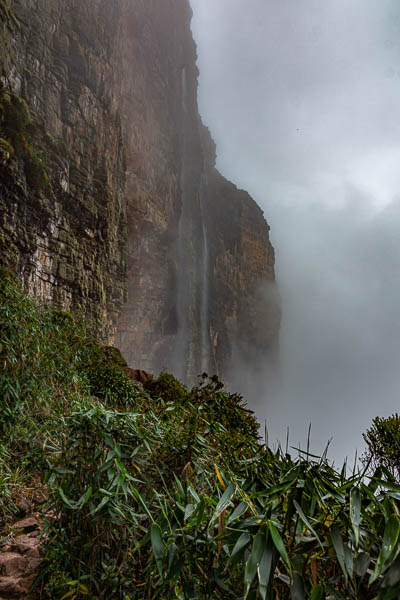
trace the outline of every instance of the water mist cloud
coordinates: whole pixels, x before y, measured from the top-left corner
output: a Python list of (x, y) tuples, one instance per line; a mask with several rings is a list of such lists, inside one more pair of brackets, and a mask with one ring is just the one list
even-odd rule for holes
[(281, 390), (273, 396), (256, 393), (252, 400), (261, 421), (267, 417), (271, 436), (284, 439), (289, 425), (293, 444), (305, 443), (309, 421), (313, 423), (312, 444), (318, 452), (333, 435), (332, 453), (338, 460), (362, 446), (361, 435), (376, 414), (385, 415), (400, 409), (400, 378), (397, 371), (400, 354), (400, 328), (397, 308), (400, 304), (400, 5), (392, 0), (328, 0), (276, 1), (270, 0), (190, 0), (194, 11), (193, 29), (198, 45), (200, 73), (200, 110), (214, 134), (218, 149), (218, 167), (232, 180), (249, 191), (265, 211), (277, 255), (277, 273), (282, 299), (283, 316), (281, 340)]
[[(279, 215), (291, 229), (279, 228), (282, 235), (280, 265), (282, 276), (280, 281), (284, 315), (281, 338), (282, 388), (267, 406), (257, 406), (258, 413), (266, 415), (275, 434), (282, 438), (288, 424), (297, 442), (304, 442), (308, 420), (313, 423), (314, 449), (319, 451), (330, 437), (334, 437), (333, 450), (335, 457), (354, 455), (355, 447), (362, 448), (361, 435), (376, 414), (386, 415), (398, 409), (400, 394), (400, 379), (398, 373), (398, 362), (400, 354), (400, 329), (397, 311), (400, 300), (400, 283), (398, 277), (400, 258), (400, 200), (395, 200), (380, 213), (366, 213), (367, 197), (361, 205), (359, 191), (349, 190), (347, 203), (339, 208), (325, 207), (292, 209)], [(294, 239), (288, 232), (298, 232)]]

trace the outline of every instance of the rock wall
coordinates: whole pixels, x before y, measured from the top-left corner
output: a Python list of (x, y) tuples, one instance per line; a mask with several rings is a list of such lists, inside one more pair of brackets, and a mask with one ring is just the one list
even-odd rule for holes
[[(226, 376), (236, 349), (252, 350), (257, 361), (275, 346), (279, 323), (279, 310), (274, 291), (274, 254), (268, 236), (268, 227), (258, 206), (248, 195), (223, 178), (215, 169), (215, 148), (208, 130), (203, 126), (198, 113), (196, 51), (190, 29), (191, 11), (187, 0), (0, 0), (0, 44), (2, 88), (0, 95), (0, 239), (1, 261), (15, 267), (28, 290), (37, 297), (89, 315), (99, 332), (119, 347), (130, 365), (153, 371), (168, 368), (189, 382), (204, 370)], [(24, 123), (22, 98), (26, 101), (31, 123)]]
[[(109, 10), (106, 2), (82, 2), (58, 0), (0, 0), (1, 34), (0, 40), (1, 74), (3, 88), (0, 98), (0, 138), (10, 142), (13, 154), (9, 159), (3, 152), (0, 182), (0, 247), (2, 259), (17, 270), (26, 287), (33, 295), (69, 309), (80, 310), (94, 321), (96, 328), (108, 336), (114, 331), (119, 310), (126, 297), (126, 245), (125, 170), (118, 88), (115, 84), (112, 49), (118, 36), (118, 11)], [(27, 102), (31, 122), (24, 127), (24, 107), (20, 97)], [(49, 175), (49, 184), (44, 186), (43, 176)]]

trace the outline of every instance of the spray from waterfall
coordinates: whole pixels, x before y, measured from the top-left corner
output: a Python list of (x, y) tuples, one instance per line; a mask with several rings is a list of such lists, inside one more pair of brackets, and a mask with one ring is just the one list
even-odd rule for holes
[(188, 127), (187, 92), (187, 69), (185, 65), (181, 72), (182, 123), (182, 143), (180, 181), (181, 203), (181, 213), (178, 226), (177, 255), (177, 297), (176, 304), (177, 308), (178, 328), (176, 340), (175, 357), (176, 366), (175, 371), (178, 377), (184, 381), (186, 378), (186, 371), (189, 340), (188, 306), (189, 306), (188, 285), (188, 273), (189, 269), (187, 252), (188, 242), (189, 222), (187, 168), (188, 144), (187, 133)]
[(200, 207), (202, 223), (202, 233), (203, 239), (202, 258), (201, 279), (200, 283), (201, 287), (200, 324), (201, 336), (201, 368), (202, 372), (208, 372), (210, 363), (209, 359), (210, 355), (209, 311), (209, 250), (204, 199), (205, 190), (207, 187), (207, 175), (203, 172), (201, 177), (200, 188)]

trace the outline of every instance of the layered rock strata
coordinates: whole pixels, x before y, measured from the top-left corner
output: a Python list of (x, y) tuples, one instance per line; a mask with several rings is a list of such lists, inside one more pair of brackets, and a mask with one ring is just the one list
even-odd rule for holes
[[(28, 290), (37, 297), (89, 315), (103, 338), (118, 345), (130, 365), (154, 372), (167, 367), (188, 382), (203, 370), (225, 376), (237, 351), (248, 354), (249, 348), (258, 361), (275, 346), (279, 323), (279, 311), (274, 292), (274, 255), (262, 211), (248, 195), (223, 178), (215, 168), (215, 147), (198, 114), (196, 51), (190, 30), (191, 10), (186, 0), (15, 0), (0, 0), (2, 103), (0, 107), (0, 176), (0, 245), (3, 262), (15, 267)], [(10, 103), (16, 105), (21, 97), (26, 101), (31, 121), (24, 129), (25, 146), (19, 143), (23, 128), (13, 127)]]

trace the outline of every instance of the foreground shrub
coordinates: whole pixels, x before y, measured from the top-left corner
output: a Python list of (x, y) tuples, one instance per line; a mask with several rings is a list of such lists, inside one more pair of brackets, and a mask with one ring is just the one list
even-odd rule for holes
[(26, 439), (22, 429), (27, 428), (28, 439), (35, 439), (35, 432), (29, 428), (37, 429), (41, 419), (45, 420), (49, 410), (63, 414), (69, 401), (80, 398), (85, 392), (85, 381), (79, 377), (79, 366), (81, 362), (84, 344), (77, 341), (82, 339), (82, 327), (72, 320), (54, 319), (54, 310), (38, 307), (36, 303), (25, 295), (11, 273), (2, 267), (0, 274), (0, 353), (2, 364), (0, 376), (0, 392), (2, 399), (0, 407), (0, 433), (4, 436), (9, 436), (15, 440), (18, 435), (22, 439)]
[(117, 407), (122, 405), (127, 406), (134, 404), (135, 396), (135, 387), (129, 379), (123, 369), (117, 365), (107, 364), (96, 364), (89, 367), (86, 372), (89, 384), (91, 394), (105, 401), (109, 405)]
[(390, 471), (399, 481), (400, 477), (400, 415), (396, 413), (386, 418), (376, 417), (373, 421), (372, 425), (363, 436), (364, 440), (367, 445), (367, 450), (363, 460), (366, 464), (371, 463), (376, 468), (380, 466), (384, 467)]
[(13, 519), (13, 496), (29, 487), (46, 484), (47, 504), (41, 508), (46, 525), (46, 548), (38, 590), (43, 599), (90, 598), (211, 600), (216, 599), (368, 599), (389, 600), (400, 596), (400, 485), (384, 462), (369, 476), (335, 471), (326, 460), (300, 453), (298, 458), (260, 446), (257, 423), (239, 395), (228, 393), (216, 377), (203, 376), (191, 390), (165, 372), (144, 386), (130, 382), (124, 361), (115, 351), (101, 348), (68, 313), (39, 306), (25, 296), (10, 272), (0, 270), (0, 393), (0, 507), (2, 524)]

